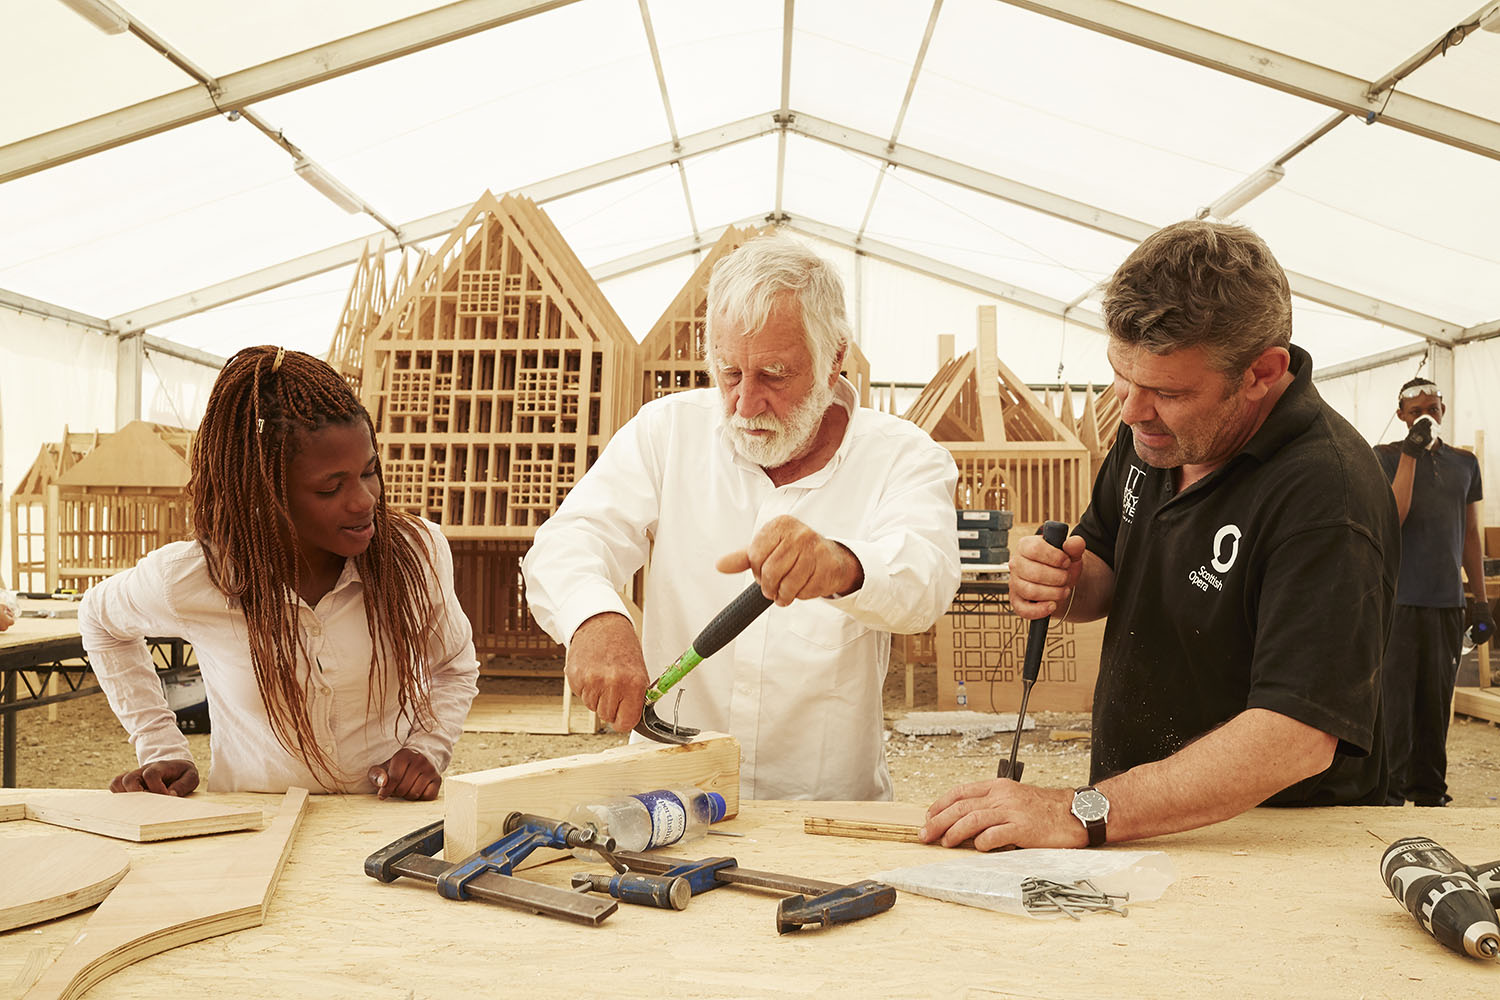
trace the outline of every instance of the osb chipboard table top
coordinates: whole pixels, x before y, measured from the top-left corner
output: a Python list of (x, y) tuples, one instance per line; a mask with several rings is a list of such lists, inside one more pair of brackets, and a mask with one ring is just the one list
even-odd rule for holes
[[(418, 884), (381, 885), (361, 874), (363, 857), (399, 836), (442, 816), (443, 803), (382, 802), (363, 796), (315, 796), (263, 925), (176, 949), (124, 969), (89, 992), (90, 1000), (181, 995), (390, 998), (471, 996), (794, 997), (1420, 997), (1476, 995), (1495, 986), (1500, 968), (1450, 953), (1425, 934), (1388, 894), (1376, 871), (1385, 842), (1407, 835), (1432, 835), (1469, 864), (1491, 860), (1498, 811), (1486, 809), (1393, 809), (1257, 810), (1216, 827), (1128, 846), (1166, 851), (1178, 877), (1159, 901), (1131, 906), (1128, 917), (1094, 914), (1079, 922), (1029, 920), (901, 893), (894, 910), (857, 924), (776, 936), (774, 895), (732, 886), (695, 898), (682, 913), (624, 906), (596, 928), (488, 905), (450, 902)], [(676, 850), (684, 856), (734, 855), (744, 867), (850, 882), (880, 870), (950, 857), (941, 847), (805, 835), (801, 822), (819, 803), (747, 802), (725, 829), (743, 834)], [(30, 956), (62, 946), (82, 924), (82, 914), (0, 937), (0, 984), (11, 984)], [(565, 886), (572, 871), (603, 867), (567, 860), (525, 873), (529, 879)], [(134, 853), (186, 851), (192, 844), (125, 845)], [(0, 837), (34, 833), (29, 822), (0, 823)], [(223, 795), (222, 799), (270, 806), (272, 796)]]

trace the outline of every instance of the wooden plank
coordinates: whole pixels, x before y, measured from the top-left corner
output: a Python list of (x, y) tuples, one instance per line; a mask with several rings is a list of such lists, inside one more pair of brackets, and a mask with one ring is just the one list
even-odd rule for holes
[(921, 843), (919, 832), (925, 820), (925, 810), (919, 805), (896, 802), (845, 802), (841, 803), (818, 803), (815, 813), (804, 818), (804, 833), (812, 835), (910, 843)]
[[(637, 743), (598, 752), (532, 762), (449, 777), (445, 783), (445, 857), (456, 862), (501, 838), (506, 817), (515, 810), (560, 819), (576, 804), (675, 785), (692, 785), (724, 795), (727, 819), (739, 813), (739, 743), (732, 736), (707, 732), (686, 745), (675, 746), (653, 743)], [(537, 851), (537, 863), (558, 856), (557, 852)]]
[(70, 833), (53, 833), (6, 840), (5, 849), (8, 857), (25, 862), (8, 865), (6, 878), (0, 885), (0, 932), (50, 919), (98, 904), (125, 875), (130, 866), (128, 855), (119, 845), (80, 834)]
[(1500, 696), (1494, 688), (1483, 688), (1461, 687), (1455, 690), (1454, 711), (1460, 714), (1492, 722), (1500, 722)]
[(264, 923), (267, 908), (307, 805), (308, 791), (299, 788), (288, 790), (276, 815), (265, 830), (248, 837), (213, 843), (182, 856), (139, 862), (92, 914), (82, 930), (25, 996), (23, 1000), (59, 1000), (76, 998), (115, 971), (148, 956), (197, 940)]
[(101, 790), (75, 793), (27, 803), (26, 817), (36, 821), (137, 842), (146, 842), (259, 828), (266, 820), (260, 810), (223, 806), (211, 801), (160, 795), (147, 792), (112, 793)]
[(531, 695), (480, 694), (474, 699), (463, 726), (463, 732), (518, 733), (541, 734), (591, 733), (598, 732), (597, 719), (580, 701), (572, 704), (564, 681), (564, 717), (558, 716), (558, 698), (553, 696)]

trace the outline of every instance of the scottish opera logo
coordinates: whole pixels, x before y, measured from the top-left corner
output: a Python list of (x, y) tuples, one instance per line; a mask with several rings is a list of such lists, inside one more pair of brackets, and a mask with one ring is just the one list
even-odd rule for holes
[(1188, 582), (1205, 593), (1211, 588), (1217, 592), (1223, 590), (1223, 580), (1218, 574), (1227, 573), (1233, 566), (1237, 558), (1242, 533), (1237, 525), (1228, 524), (1221, 527), (1214, 536), (1210, 564), (1217, 574), (1204, 565), (1188, 572)]

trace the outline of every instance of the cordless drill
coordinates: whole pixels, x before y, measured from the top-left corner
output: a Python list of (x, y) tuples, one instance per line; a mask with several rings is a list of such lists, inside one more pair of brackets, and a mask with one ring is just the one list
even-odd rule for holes
[(1500, 957), (1500, 922), (1495, 905), (1500, 901), (1500, 861), (1477, 867), (1466, 866), (1442, 846), (1429, 838), (1411, 837), (1393, 842), (1382, 857), (1381, 875), (1392, 894), (1432, 936), (1450, 949), (1478, 958)]

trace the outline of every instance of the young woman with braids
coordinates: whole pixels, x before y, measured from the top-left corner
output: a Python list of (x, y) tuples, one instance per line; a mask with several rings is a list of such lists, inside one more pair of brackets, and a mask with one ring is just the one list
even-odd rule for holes
[(371, 421), (350, 388), (330, 366), (306, 354), (258, 346), (237, 352), (217, 378), (192, 449), (190, 489), (195, 540), (163, 545), (136, 564), (90, 589), (80, 608), (79, 623), (94, 672), (135, 747), (140, 767), (114, 778), (110, 789), (187, 796), (199, 783), (197, 769), (165, 699), (143, 637), (175, 635), (191, 641), (204, 679), (212, 724), (210, 790), (282, 791), (291, 786), (410, 799), (434, 799), (476, 689), (477, 665), (471, 631), (454, 595), (451, 553), (435, 525), (387, 507)]

